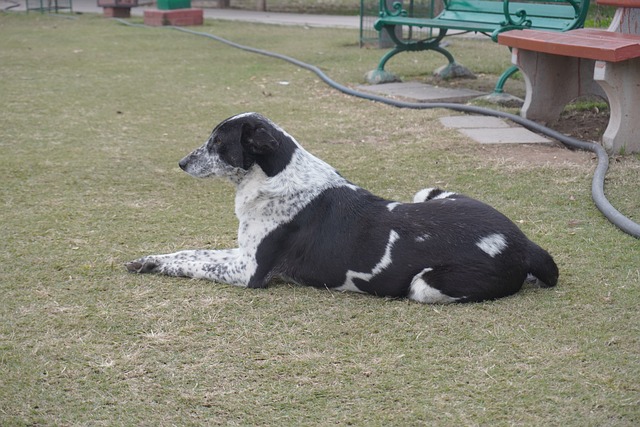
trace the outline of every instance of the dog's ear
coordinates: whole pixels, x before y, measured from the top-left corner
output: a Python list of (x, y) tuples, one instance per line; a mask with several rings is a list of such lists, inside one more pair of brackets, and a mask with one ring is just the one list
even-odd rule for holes
[(279, 142), (265, 127), (260, 125), (254, 126), (250, 124), (245, 124), (242, 129), (241, 143), (245, 151), (246, 151), (253, 155), (259, 155), (257, 156), (268, 154), (276, 151), (279, 146)]

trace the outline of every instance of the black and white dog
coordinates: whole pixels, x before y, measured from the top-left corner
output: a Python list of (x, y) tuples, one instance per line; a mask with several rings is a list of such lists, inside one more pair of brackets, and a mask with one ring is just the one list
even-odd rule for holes
[(402, 203), (385, 200), (349, 182), (330, 166), (303, 149), (293, 137), (266, 118), (255, 113), (246, 113), (229, 118), (216, 126), (207, 142), (180, 161), (178, 166), (194, 177), (225, 177), (236, 185), (235, 211), (239, 221), (238, 248), (223, 250), (188, 250), (170, 254), (147, 256), (126, 264), (128, 271), (207, 279), (250, 288), (265, 288), (273, 278), (279, 277), (299, 284), (342, 291), (353, 291), (392, 297), (405, 297), (424, 303), (468, 302), (495, 299), (516, 293), (530, 274), (543, 286), (555, 286), (558, 278), (557, 266), (549, 254), (526, 237), (513, 222), (488, 205), (461, 195), (436, 189), (425, 189), (416, 194), (413, 203)]

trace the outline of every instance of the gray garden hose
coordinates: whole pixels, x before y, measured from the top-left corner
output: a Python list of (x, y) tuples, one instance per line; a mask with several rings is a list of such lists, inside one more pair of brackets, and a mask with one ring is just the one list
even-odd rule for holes
[[(400, 101), (358, 91), (351, 89), (332, 80), (322, 71), (318, 67), (284, 55), (239, 44), (208, 33), (200, 32), (181, 27), (168, 26), (168, 28), (194, 35), (205, 37), (212, 39), (238, 49), (286, 61), (316, 74), (319, 78), (330, 86), (345, 94), (401, 108), (418, 109), (428, 109), (441, 108), (468, 113), (491, 116), (508, 119), (532, 131), (540, 133), (555, 139), (567, 146), (572, 148), (594, 152), (598, 158), (598, 163), (592, 181), (592, 198), (596, 206), (608, 220), (627, 234), (640, 239), (640, 224), (634, 222), (623, 215), (610, 204), (604, 193), (604, 182), (609, 163), (609, 159), (605, 150), (598, 144), (582, 141), (568, 136), (532, 121), (513, 114), (480, 107), (450, 103), (420, 103)], [(120, 23), (130, 26), (148, 27), (140, 24), (133, 24), (121, 19), (115, 19)]]

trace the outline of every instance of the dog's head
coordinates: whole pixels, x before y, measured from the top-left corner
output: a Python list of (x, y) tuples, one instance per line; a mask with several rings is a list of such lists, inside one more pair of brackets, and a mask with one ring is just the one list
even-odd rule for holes
[(180, 160), (179, 165), (184, 171), (195, 177), (224, 177), (238, 183), (252, 167), (261, 167), (267, 176), (274, 176), (284, 169), (291, 159), (293, 153), (297, 148), (297, 144), (293, 138), (266, 118), (256, 113), (247, 113), (238, 115), (225, 120), (216, 126), (205, 144)]

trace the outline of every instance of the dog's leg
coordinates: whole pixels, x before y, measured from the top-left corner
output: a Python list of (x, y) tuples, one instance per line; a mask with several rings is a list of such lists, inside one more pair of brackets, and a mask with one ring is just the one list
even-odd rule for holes
[(427, 281), (429, 273), (433, 272), (434, 268), (426, 268), (415, 276), (412, 281), (409, 289), (408, 298), (418, 302), (430, 304), (445, 304), (454, 302), (459, 299), (451, 297), (441, 292), (441, 290), (431, 286)]
[(245, 259), (239, 249), (232, 249), (228, 250), (186, 250), (170, 254), (158, 255), (150, 255), (130, 262), (125, 265), (131, 273), (158, 273), (173, 276), (186, 277), (204, 279), (245, 287), (249, 284), (250, 275), (247, 265), (252, 263)]

